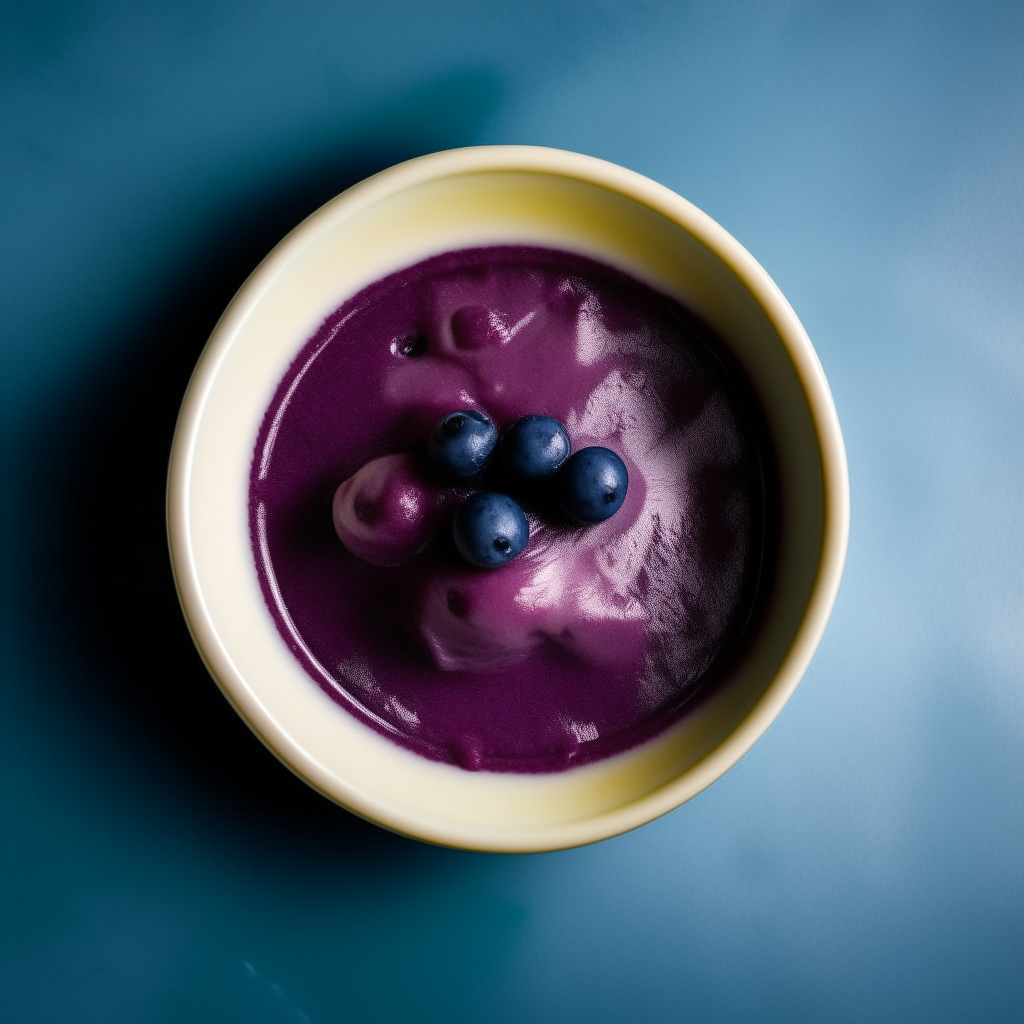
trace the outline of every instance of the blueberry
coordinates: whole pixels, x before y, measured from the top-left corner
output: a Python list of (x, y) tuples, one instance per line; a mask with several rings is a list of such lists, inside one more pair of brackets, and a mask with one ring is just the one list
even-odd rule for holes
[(453, 524), (453, 535), (456, 546), (467, 561), (481, 568), (494, 568), (505, 564), (515, 558), (525, 547), (529, 538), (529, 527), (523, 511), (515, 501), (506, 495), (494, 492), (478, 492), (469, 497), (456, 514)]
[(567, 431), (559, 421), (551, 417), (538, 415), (528, 415), (517, 420), (506, 430), (501, 441), (501, 457), (505, 470), (512, 479), (524, 483), (532, 483), (553, 477), (570, 454), (571, 446)]
[(462, 410), (449, 413), (441, 419), (432, 432), (428, 442), (428, 451), (434, 466), (441, 475), (450, 480), (464, 480), (474, 477), (486, 467), (494, 452), (498, 439), (497, 429), (489, 418), (476, 410)]
[(621, 458), (609, 449), (597, 446), (580, 449), (566, 461), (559, 473), (557, 484), (559, 500), (564, 510), (576, 520), (593, 523), (607, 519), (621, 507), (626, 496), (628, 485), (628, 472)]

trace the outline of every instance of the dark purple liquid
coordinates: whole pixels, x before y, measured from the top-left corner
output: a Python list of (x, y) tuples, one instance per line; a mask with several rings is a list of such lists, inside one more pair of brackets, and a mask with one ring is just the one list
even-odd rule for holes
[[(766, 453), (756, 405), (743, 379), (700, 323), (678, 304), (608, 267), (565, 253), (523, 246), (447, 252), (374, 283), (331, 315), (298, 355), (277, 389), (259, 431), (250, 481), (250, 528), (263, 595), (284, 638), (315, 681), (357, 717), (418, 754), (475, 770), (553, 772), (608, 756), (645, 740), (671, 724), (726, 669), (748, 633), (766, 573)], [(608, 522), (583, 528), (566, 522), (543, 494), (519, 495), (531, 521), (531, 543), (517, 560), (497, 570), (475, 569), (461, 560), (449, 538), (453, 495), (438, 484), (437, 536), (402, 566), (382, 567), (359, 559), (341, 544), (332, 524), (332, 497), (340, 483), (380, 456), (409, 452), (420, 461), (430, 429), (445, 412), (480, 408), (502, 429), (525, 413), (551, 415), (567, 425), (574, 450), (594, 443), (612, 448), (625, 460), (630, 476), (626, 503)], [(489, 489), (505, 489), (499, 476), (487, 482)]]

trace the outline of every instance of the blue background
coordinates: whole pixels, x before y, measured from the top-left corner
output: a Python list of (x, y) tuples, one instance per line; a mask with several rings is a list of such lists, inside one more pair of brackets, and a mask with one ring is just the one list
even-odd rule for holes
[[(338, 3), (5, 0), (0, 6), (3, 416), (2, 959), (0, 1014), (6, 1022), (675, 1021), (939, 1021), (1024, 1020), (1024, 4), (548, 0)], [(694, 201), (739, 238), (775, 278), (805, 323), (830, 378), (848, 446), (853, 500), (849, 562), (832, 621), (804, 684), (768, 734), (734, 770), (690, 804), (637, 832), (590, 848), (541, 856), (487, 856), (431, 848), (364, 824), (304, 788), (253, 739), (208, 680), (183, 627), (167, 569), (162, 513), (165, 461), (178, 404), (196, 357), (224, 305), (262, 256), (303, 216), (366, 173), (432, 149), (497, 141), (545, 144), (596, 154), (649, 174)]]

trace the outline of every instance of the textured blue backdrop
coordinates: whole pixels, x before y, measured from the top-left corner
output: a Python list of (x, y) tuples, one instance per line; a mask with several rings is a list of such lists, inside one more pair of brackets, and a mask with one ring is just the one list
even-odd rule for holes
[[(603, 2), (321, 2), (5, 0), (0, 4), (3, 422), (2, 933), (0, 1016), (20, 1022), (661, 1021), (1021, 1020), (1024, 1011), (1024, 9), (1019, 3)], [(433, 849), (365, 825), (303, 788), (250, 737), (207, 678), (180, 620), (167, 568), (162, 519), (165, 461), (176, 410), (192, 364), (221, 309), (259, 259), (299, 219), (364, 174), (431, 149), (492, 141), (548, 144), (603, 156), (655, 177), (698, 204), (742, 240), (779, 283), (810, 331), (833, 387), (850, 454), (853, 512), (849, 565), (832, 621), (810, 673), (783, 715), (745, 761), (692, 803), (636, 833), (587, 849), (543, 856), (495, 857)]]

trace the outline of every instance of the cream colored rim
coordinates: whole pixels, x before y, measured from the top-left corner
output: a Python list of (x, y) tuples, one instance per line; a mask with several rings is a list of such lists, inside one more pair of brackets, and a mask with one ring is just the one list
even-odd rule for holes
[[(779, 714), (810, 662), (833, 606), (845, 559), (849, 520), (848, 468), (839, 424), (822, 367), (794, 311), (759, 264), (719, 225), (674, 192), (632, 171), (580, 154), (534, 147), (481, 147), (434, 154), (396, 166), (355, 186), (316, 212), (286, 237), (247, 280), (221, 318), (194, 372), (179, 417), (169, 468), (167, 515), (172, 566), (186, 620), (209, 671), (243, 718), (273, 753), (314, 788), (356, 813), (395, 831), (442, 845), (493, 851), (548, 851), (598, 841), (639, 826), (678, 806), (716, 780), (745, 754)], [(779, 609), (755, 655), (724, 692), (661, 737), (615, 758), (553, 776), (512, 776), (470, 772), (420, 759), (377, 735), (324, 696), (286, 649), (262, 601), (249, 551), (245, 512), (249, 462), (260, 417), (288, 363), (329, 310), (370, 281), (434, 252), (491, 241), (528, 241), (570, 248), (617, 265), (686, 301), (736, 344), (783, 434), (784, 492), (794, 524), (781, 559), (794, 566), (776, 598)]]

